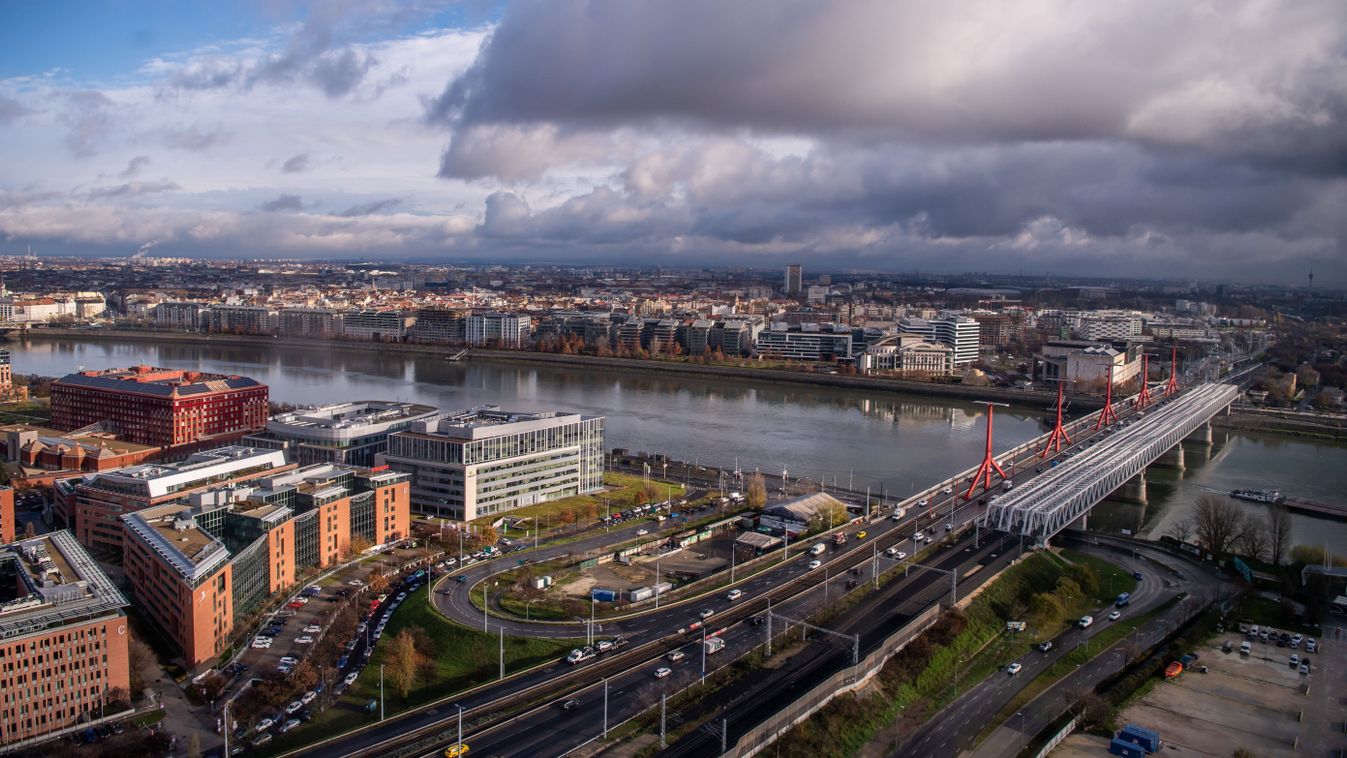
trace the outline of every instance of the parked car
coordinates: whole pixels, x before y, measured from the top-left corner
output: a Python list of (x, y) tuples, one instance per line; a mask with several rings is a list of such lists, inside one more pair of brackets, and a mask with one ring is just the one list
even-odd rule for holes
[(255, 727), (255, 731), (260, 732), (265, 732), (274, 726), (274, 722), (271, 718), (267, 717), (258, 721)]
[(347, 674), (343, 681), (347, 687), (351, 686), (357, 680), (359, 673), (358, 671)]
[(365, 584), (362, 580), (356, 579), (352, 579), (347, 582), (348, 586), (357, 587), (361, 587)]
[(297, 727), (302, 723), (298, 718), (292, 718), (284, 723), (278, 731), (283, 734)]
[(322, 628), (320, 625), (315, 624), (311, 624), (303, 628), (304, 633), (315, 634), (321, 632)]
[(309, 644), (313, 643), (314, 639), (312, 636), (306, 635), (301, 635), (303, 636), (296, 637), (294, 641), (297, 644)]
[(302, 709), (303, 703), (299, 700), (295, 700), (288, 704), (285, 709), (286, 714), (292, 715)]
[(317, 697), (317, 693), (314, 691), (307, 691), (301, 696), (300, 701), (303, 705), (307, 705), (313, 701)]

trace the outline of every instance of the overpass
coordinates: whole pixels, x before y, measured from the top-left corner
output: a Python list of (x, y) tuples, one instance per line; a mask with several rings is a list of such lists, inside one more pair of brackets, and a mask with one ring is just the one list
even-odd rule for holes
[(1228, 408), (1238, 395), (1237, 385), (1221, 383), (1199, 385), (1154, 405), (1124, 423), (1112, 426), (1110, 433), (1098, 442), (1012, 491), (993, 497), (982, 519), (983, 526), (1045, 541), (1085, 515), (1095, 505), (1132, 478), (1140, 474), (1163, 454), (1179, 445), (1183, 439), (1203, 427), (1218, 413)]

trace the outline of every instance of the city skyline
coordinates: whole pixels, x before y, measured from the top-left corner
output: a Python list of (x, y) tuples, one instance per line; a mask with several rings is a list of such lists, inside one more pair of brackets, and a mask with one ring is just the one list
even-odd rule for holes
[(0, 229), (5, 253), (32, 247), (44, 255), (118, 255), (143, 250), (181, 256), (691, 265), (909, 270), (1208, 276), (1286, 284), (1347, 282), (1343, 124), (1344, 20), (1332, 4), (1236, 3), (1215, 12), (1193, 5), (1135, 2), (1103, 8), (1021, 4), (1009, 10), (972, 2), (931, 11), (861, 5), (665, 3), (509, 3), (468, 7), (366, 2), (227, 8), (152, 3), (133, 16), (89, 1), (70, 8), (7, 8), (2, 40), (15, 54), (0, 70), (0, 126), (8, 175), (0, 183)]

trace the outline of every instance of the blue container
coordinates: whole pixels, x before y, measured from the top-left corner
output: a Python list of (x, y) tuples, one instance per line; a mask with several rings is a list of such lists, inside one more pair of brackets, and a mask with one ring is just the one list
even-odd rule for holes
[(1145, 752), (1141, 746), (1135, 743), (1127, 741), (1119, 737), (1115, 737), (1111, 742), (1109, 748), (1109, 753), (1126, 758), (1144, 758)]
[(1118, 738), (1138, 744), (1147, 752), (1151, 753), (1159, 751), (1163, 744), (1157, 732), (1137, 725), (1128, 724), (1118, 733)]

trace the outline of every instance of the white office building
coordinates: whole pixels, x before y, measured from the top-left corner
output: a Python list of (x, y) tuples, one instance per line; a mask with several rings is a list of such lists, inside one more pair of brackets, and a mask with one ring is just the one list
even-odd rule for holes
[(954, 351), (954, 365), (959, 366), (966, 366), (976, 361), (979, 355), (980, 333), (980, 325), (975, 319), (958, 314), (942, 313), (937, 318), (927, 319), (912, 317), (905, 317), (899, 320), (899, 332), (918, 335), (926, 340), (946, 345)]
[(290, 460), (304, 466), (324, 463), (367, 467), (375, 465), (375, 457), (386, 450), (389, 435), (411, 428), (417, 422), (431, 421), (440, 415), (440, 411), (432, 406), (400, 402), (378, 401), (357, 401), (283, 413), (270, 417), (265, 433), (245, 438), (248, 443), (266, 447), (284, 447)]
[(411, 500), (413, 511), (426, 515), (469, 521), (541, 502), (597, 491), (603, 487), (604, 459), (604, 418), (552, 412), (506, 412), (493, 405), (447, 415), (437, 420), (415, 423), (411, 429), (390, 435), (387, 452), (378, 457), (379, 463), (412, 475)]
[(503, 347), (521, 347), (527, 343), (531, 334), (531, 318), (526, 314), (515, 314), (490, 312), (470, 315), (466, 323), (466, 344), (477, 346), (489, 346), (498, 344)]

